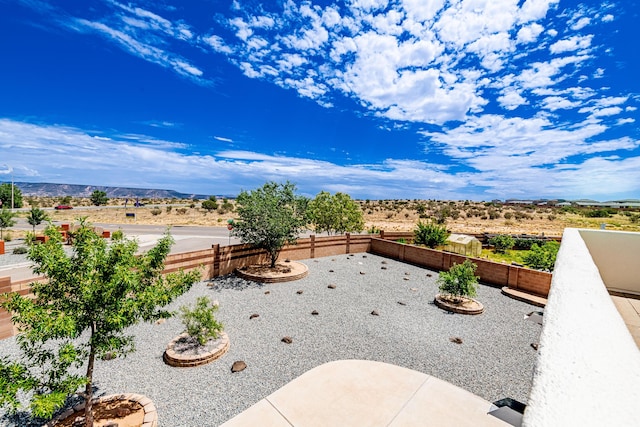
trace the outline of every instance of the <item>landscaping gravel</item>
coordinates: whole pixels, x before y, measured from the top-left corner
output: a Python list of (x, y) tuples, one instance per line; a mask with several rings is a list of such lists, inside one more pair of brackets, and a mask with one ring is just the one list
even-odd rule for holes
[[(530, 388), (536, 352), (530, 344), (538, 342), (541, 326), (524, 319), (524, 315), (540, 308), (502, 296), (499, 288), (480, 284), (477, 298), (486, 307), (483, 314), (475, 316), (448, 313), (436, 307), (432, 300), (437, 293), (436, 272), (369, 254), (355, 254), (314, 259), (302, 261), (309, 267), (309, 275), (301, 280), (276, 284), (259, 284), (228, 276), (198, 284), (172, 304), (173, 308), (194, 303), (197, 297), (207, 295), (221, 304), (216, 318), (223, 323), (230, 340), (230, 349), (223, 357), (209, 364), (194, 368), (177, 368), (166, 365), (161, 358), (166, 345), (184, 329), (178, 316), (160, 324), (140, 324), (130, 330), (136, 337), (137, 351), (127, 357), (96, 363), (94, 381), (99, 394), (131, 392), (142, 394), (152, 399), (158, 410), (160, 426), (216, 426), (231, 418), (307, 371), (326, 362), (343, 359), (361, 359), (381, 361), (416, 370), (452, 383), (491, 401), (509, 397), (526, 403)], [(16, 355), (15, 338), (0, 341), (0, 355)], [(246, 361), (247, 367), (243, 372), (231, 373), (231, 365), (238, 360)], [(285, 335), (292, 338), (291, 345), (280, 341)], [(8, 426), (25, 425), (15, 421)], [(451, 342), (458, 337), (463, 343)], [(255, 312), (259, 317), (249, 318)]]

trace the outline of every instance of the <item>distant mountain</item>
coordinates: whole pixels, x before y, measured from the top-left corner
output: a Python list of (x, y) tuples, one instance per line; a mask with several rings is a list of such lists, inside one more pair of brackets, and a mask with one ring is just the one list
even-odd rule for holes
[(105, 191), (110, 198), (134, 198), (134, 197), (151, 199), (156, 198), (160, 199), (165, 198), (190, 199), (207, 199), (209, 195), (188, 194), (182, 193), (172, 190), (150, 189), (119, 187), (65, 184), (16, 182), (13, 184), (19, 188), (24, 196), (59, 197), (67, 196), (78, 197), (90, 197), (95, 190)]

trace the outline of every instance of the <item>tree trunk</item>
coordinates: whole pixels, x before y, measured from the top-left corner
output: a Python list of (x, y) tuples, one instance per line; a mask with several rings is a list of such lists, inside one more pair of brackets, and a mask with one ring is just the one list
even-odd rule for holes
[[(92, 378), (94, 366), (95, 354), (95, 349), (92, 343), (91, 345), (89, 357), (86, 375), (87, 383), (85, 387), (85, 427), (93, 427), (94, 422), (92, 408), (93, 393), (92, 386)], [(91, 328), (91, 338), (92, 340), (95, 330), (95, 322)]]

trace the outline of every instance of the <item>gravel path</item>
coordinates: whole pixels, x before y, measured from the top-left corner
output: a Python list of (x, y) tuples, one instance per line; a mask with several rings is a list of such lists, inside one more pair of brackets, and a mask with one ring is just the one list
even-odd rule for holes
[[(149, 396), (158, 408), (160, 426), (212, 426), (219, 425), (312, 368), (329, 361), (344, 359), (363, 359), (387, 362), (429, 374), (457, 385), (490, 401), (510, 397), (526, 403), (530, 388), (536, 352), (529, 344), (537, 342), (541, 326), (523, 319), (524, 315), (539, 308), (502, 296), (499, 289), (483, 285), (478, 288), (478, 299), (485, 305), (485, 312), (478, 316), (450, 314), (436, 307), (432, 301), (437, 291), (436, 272), (369, 254), (356, 254), (306, 260), (310, 275), (295, 282), (261, 285), (228, 276), (197, 284), (173, 304), (174, 308), (195, 302), (198, 296), (206, 295), (221, 302), (217, 317), (223, 323), (231, 343), (228, 353), (215, 362), (197, 368), (174, 368), (163, 364), (162, 355), (166, 345), (184, 329), (179, 318), (170, 319), (162, 324), (141, 324), (131, 329), (136, 338), (137, 352), (123, 359), (96, 362), (95, 382), (99, 394), (134, 392)], [(0, 340), (0, 355), (15, 354), (15, 339)], [(231, 365), (238, 360), (246, 361), (247, 370), (231, 374)], [(294, 340), (290, 345), (280, 341), (286, 335)], [(453, 337), (462, 338), (462, 344), (451, 343)], [(258, 318), (248, 319), (252, 313), (260, 314)], [(14, 422), (8, 426), (25, 425)], [(335, 290), (327, 287), (335, 283)], [(375, 309), (379, 316), (370, 314)]]

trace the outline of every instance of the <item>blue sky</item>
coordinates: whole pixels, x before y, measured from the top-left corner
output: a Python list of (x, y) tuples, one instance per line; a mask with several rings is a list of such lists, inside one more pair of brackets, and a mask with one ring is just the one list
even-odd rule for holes
[(91, 1), (0, 0), (0, 174), (0, 180), (8, 181), (10, 168), (16, 181), (62, 183), (171, 189), (188, 193), (233, 195), (262, 185), (265, 181), (294, 182), (302, 195), (341, 191), (360, 199), (423, 199), (590, 198), (601, 200), (640, 198), (640, 134), (637, 121), (640, 96), (639, 1), (476, 0), (228, 1), (217, 0)]

